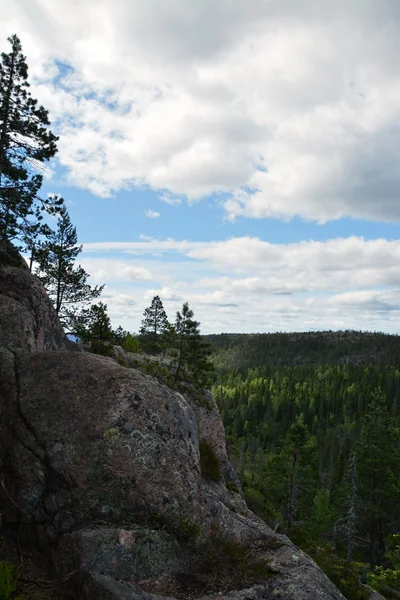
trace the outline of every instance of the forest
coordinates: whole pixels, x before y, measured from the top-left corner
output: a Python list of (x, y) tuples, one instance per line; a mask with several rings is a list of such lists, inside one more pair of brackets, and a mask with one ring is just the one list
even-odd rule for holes
[(221, 411), (229, 446), (230, 457), (240, 477), (248, 505), (275, 529), (287, 534), (319, 563), (348, 598), (362, 597), (358, 584), (359, 579), (394, 597), (400, 588), (400, 416), (399, 412), (400, 392), (399, 338), (395, 336), (348, 331), (311, 333), (206, 336), (216, 350), (213, 361), (218, 368), (212, 391)]

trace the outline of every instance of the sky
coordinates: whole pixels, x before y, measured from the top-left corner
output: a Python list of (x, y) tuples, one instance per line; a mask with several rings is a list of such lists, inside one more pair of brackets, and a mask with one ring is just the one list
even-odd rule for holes
[(83, 247), (80, 264), (91, 274), (90, 283), (106, 283), (102, 298), (107, 305), (113, 326), (138, 331), (143, 313), (154, 295), (160, 295), (170, 320), (187, 300), (204, 333), (290, 331), (351, 329), (400, 333), (400, 0), (158, 0), (1, 0), (0, 50), (9, 52), (8, 35), (18, 34), (27, 58), (32, 94), (49, 112), (53, 132), (59, 136), (58, 153), (46, 167), (43, 194), (62, 194)]

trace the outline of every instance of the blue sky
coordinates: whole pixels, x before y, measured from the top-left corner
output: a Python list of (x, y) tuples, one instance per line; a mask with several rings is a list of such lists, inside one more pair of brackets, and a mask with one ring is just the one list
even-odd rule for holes
[(3, 9), (0, 35), (6, 52), (8, 34), (19, 34), (28, 61), (33, 94), (49, 111), (53, 131), (60, 136), (58, 153), (47, 171), (43, 192), (63, 195), (84, 250), (81, 261), (95, 283), (106, 283), (104, 297), (114, 324), (137, 331), (145, 306), (159, 293), (171, 318), (187, 299), (206, 332), (283, 331), (349, 328), (400, 332), (400, 68), (400, 5), (397, 0), (342, 0), (332, 3), (309, 0), (253, 0), (175, 1), (105, 0), (15, 0)]

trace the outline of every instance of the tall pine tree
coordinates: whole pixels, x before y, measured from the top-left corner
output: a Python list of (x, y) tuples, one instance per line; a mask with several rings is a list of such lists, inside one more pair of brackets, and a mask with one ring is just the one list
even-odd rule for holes
[(42, 176), (38, 171), (43, 163), (53, 157), (57, 151), (56, 142), (58, 138), (48, 129), (49, 124), (48, 113), (29, 93), (28, 69), (19, 38), (14, 34), (8, 40), (11, 45), (11, 53), (1, 53), (0, 72), (0, 240), (11, 240), (20, 237), (21, 230), (41, 220), (41, 211), (56, 212), (59, 207), (56, 198), (39, 198), (38, 193), (42, 183)]
[(357, 451), (358, 497), (359, 533), (368, 547), (371, 569), (380, 563), (386, 551), (386, 537), (391, 528), (395, 529), (399, 522), (398, 508), (400, 500), (400, 473), (399, 432), (396, 428), (394, 420), (388, 411), (386, 397), (378, 390), (373, 396), (362, 423), (361, 437), (357, 445)]
[(100, 295), (104, 286), (92, 286), (87, 283), (88, 274), (81, 265), (75, 267), (75, 261), (82, 250), (82, 246), (78, 245), (76, 229), (72, 224), (64, 204), (58, 219), (56, 231), (51, 231), (45, 240), (39, 243), (35, 253), (35, 257), (38, 265), (36, 273), (42, 281), (53, 303), (63, 325), (69, 332), (74, 333), (74, 324), (82, 308)]
[(165, 349), (165, 335), (170, 326), (168, 320), (162, 301), (158, 295), (153, 298), (150, 307), (146, 308), (144, 312), (144, 316), (139, 333), (141, 344), (146, 352), (150, 354), (158, 354)]
[(185, 384), (190, 384), (199, 389), (204, 389), (210, 386), (210, 374), (213, 370), (213, 365), (209, 359), (211, 354), (211, 349), (210, 345), (204, 342), (200, 333), (199, 326), (201, 324), (193, 319), (194, 315), (187, 302), (183, 304), (181, 312), (177, 312), (174, 328), (171, 332), (172, 336), (172, 366), (173, 370), (172, 383), (172, 387), (180, 389)]
[(74, 334), (79, 338), (84, 341), (112, 342), (114, 333), (111, 327), (110, 319), (107, 313), (107, 305), (101, 302), (98, 303), (82, 310), (74, 324)]

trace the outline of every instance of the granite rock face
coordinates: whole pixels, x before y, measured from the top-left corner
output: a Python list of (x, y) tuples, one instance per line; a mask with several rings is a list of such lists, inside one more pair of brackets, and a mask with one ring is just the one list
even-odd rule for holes
[[(113, 359), (82, 352), (69, 351), (62, 328), (38, 279), (21, 269), (0, 266), (0, 433), (1, 469), (0, 508), (4, 532), (18, 525), (21, 544), (32, 542), (59, 578), (75, 571), (65, 597), (86, 600), (128, 600), (150, 598), (220, 597), (236, 599), (287, 598), (302, 600), (310, 598), (335, 600), (343, 597), (312, 560), (299, 550), (284, 536), (277, 535), (260, 519), (249, 511), (243, 499), (239, 483), (227, 457), (223, 427), (215, 402), (210, 395), (206, 405), (199, 406), (193, 398), (186, 398), (137, 369), (123, 367)], [(237, 548), (243, 548), (249, 563), (260, 561), (267, 567), (253, 581), (235, 565), (235, 582), (230, 586), (226, 577), (218, 588), (219, 577), (232, 553), (236, 555)], [(214, 481), (201, 474), (199, 440), (206, 441), (213, 449), (221, 466), (221, 480)], [(198, 564), (206, 565), (213, 577), (201, 575)]]
[(0, 269), (0, 344), (14, 351), (38, 352), (48, 350), (62, 350), (73, 346), (67, 339), (53, 306), (38, 278), (30, 274), (28, 269), (23, 269), (12, 266), (6, 266)]

